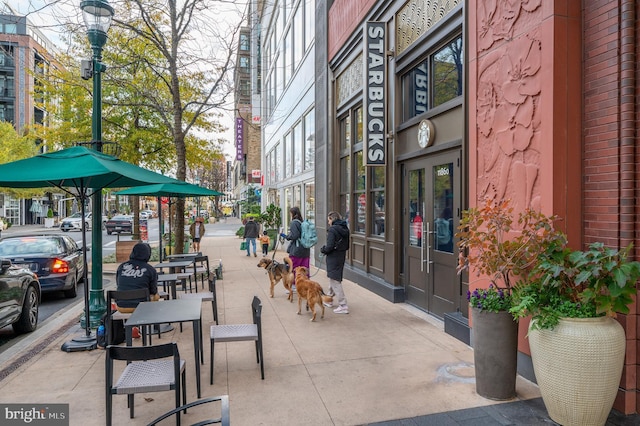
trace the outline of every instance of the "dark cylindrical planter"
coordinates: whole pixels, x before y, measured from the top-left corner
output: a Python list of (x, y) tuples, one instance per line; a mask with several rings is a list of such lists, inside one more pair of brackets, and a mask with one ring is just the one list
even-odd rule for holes
[(494, 400), (506, 400), (514, 398), (516, 394), (515, 387), (517, 371), (517, 349), (518, 327), (511, 314), (507, 312), (494, 313), (472, 308), (474, 358), (476, 381), (476, 391), (480, 396)]

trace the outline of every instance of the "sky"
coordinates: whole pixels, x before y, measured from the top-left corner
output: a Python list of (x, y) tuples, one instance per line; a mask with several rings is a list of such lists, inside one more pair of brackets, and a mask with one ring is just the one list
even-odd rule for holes
[[(31, 23), (32, 23), (61, 50), (65, 50), (67, 44), (64, 33), (61, 29), (61, 22), (71, 22), (84, 26), (79, 5), (81, 0), (0, 0), (0, 11), (8, 12), (7, 7), (19, 15), (26, 15)], [(225, 111), (221, 120), (227, 131), (218, 135), (210, 135), (211, 139), (223, 138), (229, 141), (222, 147), (225, 154), (230, 161), (235, 155), (235, 149), (233, 145), (234, 137), (233, 127), (234, 120), (232, 111)], [(237, 12), (222, 13), (228, 16), (228, 20), (238, 19)], [(239, 5), (229, 6), (229, 8), (243, 8), (242, 1)], [(220, 14), (211, 20), (220, 19)]]

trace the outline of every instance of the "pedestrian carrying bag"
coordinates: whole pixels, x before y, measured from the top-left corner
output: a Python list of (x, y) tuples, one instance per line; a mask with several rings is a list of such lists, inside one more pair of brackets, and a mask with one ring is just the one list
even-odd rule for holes
[(314, 223), (307, 220), (303, 220), (301, 224), (301, 236), (298, 241), (304, 248), (310, 248), (317, 244), (318, 240), (316, 229)]

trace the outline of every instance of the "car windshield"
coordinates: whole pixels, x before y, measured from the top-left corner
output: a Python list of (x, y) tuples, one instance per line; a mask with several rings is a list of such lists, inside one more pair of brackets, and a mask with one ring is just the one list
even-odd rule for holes
[(7, 256), (25, 256), (58, 254), (63, 251), (59, 244), (58, 240), (53, 239), (35, 238), (26, 238), (11, 238), (0, 241), (0, 255)]
[(121, 220), (119, 221), (126, 220), (131, 220), (132, 218), (131, 216), (123, 215), (117, 215), (113, 217), (112, 220)]

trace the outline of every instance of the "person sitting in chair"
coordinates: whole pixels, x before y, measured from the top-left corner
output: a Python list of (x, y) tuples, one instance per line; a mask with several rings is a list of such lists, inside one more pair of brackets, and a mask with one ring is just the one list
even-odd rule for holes
[[(117, 269), (116, 276), (117, 290), (121, 291), (141, 289), (148, 289), (152, 301), (159, 301), (158, 288), (157, 290), (158, 276), (157, 271), (148, 262), (151, 256), (151, 247), (146, 243), (139, 242), (133, 248), (128, 261), (121, 264)], [(117, 308), (121, 313), (130, 313), (134, 311), (138, 304), (145, 300), (124, 300), (120, 301), (116, 300)]]

